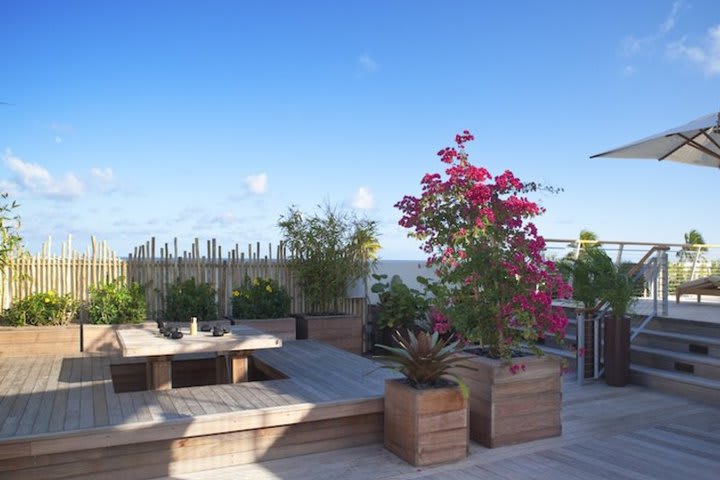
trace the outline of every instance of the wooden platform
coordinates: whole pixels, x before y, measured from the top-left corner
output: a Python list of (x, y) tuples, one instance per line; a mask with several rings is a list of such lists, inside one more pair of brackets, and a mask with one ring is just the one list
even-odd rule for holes
[(0, 478), (114, 478), (147, 478), (378, 442), (382, 440), (383, 387), (385, 379), (394, 376), (386, 370), (377, 370), (374, 362), (314, 341), (289, 342), (282, 348), (256, 352), (258, 363), (287, 375), (287, 379), (228, 385), (211, 385), (162, 391), (114, 392), (111, 379), (112, 356), (0, 358)]
[(353, 480), (379, 479), (390, 480), (474, 480), (548, 479), (557, 480), (604, 480), (614, 478), (628, 480), (716, 480), (720, 471), (720, 409), (635, 386), (620, 388), (609, 387), (600, 382), (592, 382), (580, 387), (570, 377), (564, 382), (563, 403), (563, 436), (489, 450), (472, 441), (468, 458), (460, 462), (433, 467), (417, 468), (409, 465), (378, 444), (215, 470), (162, 477), (162, 480), (330, 480), (334, 479)]

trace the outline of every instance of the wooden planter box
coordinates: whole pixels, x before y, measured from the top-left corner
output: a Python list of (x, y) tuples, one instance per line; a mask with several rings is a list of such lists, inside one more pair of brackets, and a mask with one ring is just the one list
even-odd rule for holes
[[(0, 327), (0, 354), (6, 356), (59, 355), (66, 356), (71, 356), (80, 354), (80, 324), (73, 323), (68, 325), (54, 326)], [(148, 328), (156, 328), (156, 322), (147, 322), (143, 324), (98, 325), (88, 324), (82, 325), (84, 353), (98, 353), (111, 354), (120, 353), (120, 348), (116, 334), (117, 329)]]
[(13, 327), (0, 327), (0, 356), (16, 357), (20, 356), (25, 357), (40, 355), (77, 355), (80, 351), (80, 329), (78, 323), (60, 326), (35, 326)]
[(456, 461), (465, 458), (468, 452), (468, 403), (457, 386), (444, 388), (420, 390), (411, 387), (402, 380), (392, 379), (385, 382), (384, 413), (384, 444), (386, 448), (412, 465), (419, 466)]
[(361, 354), (363, 350), (363, 323), (362, 318), (358, 315), (339, 315), (317, 316), (304, 315), (297, 318), (297, 339), (310, 339), (327, 343), (341, 349), (357, 354)]
[(471, 354), (463, 353), (466, 358), (466, 364), (478, 370), (457, 369), (455, 372), (465, 380), (470, 390), (470, 438), (489, 448), (504, 446), (561, 435), (562, 431), (561, 421), (562, 393), (561, 364), (559, 360), (547, 356), (541, 357), (531, 356), (513, 359), (513, 363), (525, 365), (526, 369), (515, 374), (511, 373), (508, 365), (502, 361)]
[(296, 319), (293, 317), (284, 317), (286, 318), (268, 319), (233, 319), (232, 322), (235, 325), (244, 325), (261, 330), (269, 334), (275, 335), (285, 341), (296, 340)]

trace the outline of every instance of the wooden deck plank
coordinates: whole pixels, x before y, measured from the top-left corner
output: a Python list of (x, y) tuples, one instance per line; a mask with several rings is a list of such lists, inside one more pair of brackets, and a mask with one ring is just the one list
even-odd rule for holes
[(114, 391), (111, 369), (111, 357), (106, 357), (102, 357), (101, 367), (102, 369), (103, 387), (105, 395), (106, 405), (106, 410), (108, 413), (108, 420), (110, 425), (117, 425), (123, 423), (125, 418), (119, 397)]
[(67, 369), (68, 377), (64, 380), (68, 385), (68, 392), (63, 430), (73, 430), (79, 428), (80, 424), (81, 400), (82, 361), (82, 358), (76, 357), (66, 358), (63, 361), (71, 366)]
[(81, 394), (80, 397), (80, 419), (79, 428), (90, 428), (94, 426), (95, 417), (94, 406), (95, 406), (94, 397), (92, 373), (92, 369), (93, 357), (83, 356), (81, 359), (81, 373), (82, 377), (80, 383)]
[[(19, 394), (21, 388), (26, 377), (32, 369), (34, 362), (38, 360), (34, 358), (20, 360), (16, 359), (6, 359), (5, 361), (11, 365), (11, 370), (5, 378), (3, 385), (3, 396), (0, 400), (0, 426), (4, 424)], [(8, 427), (7, 432), (11, 429)]]
[(14, 385), (19, 387), (11, 394), (14, 400), (7, 412), (7, 415), (0, 430), (0, 436), (14, 435), (19, 425), (20, 420), (30, 399), (31, 394), (35, 386), (37, 378), (44, 362), (42, 356), (32, 361), (32, 365), (24, 379), (17, 379)]
[(25, 435), (31, 433), (36, 419), (41, 413), (40, 409), (43, 398), (46, 391), (53, 365), (55, 363), (53, 357), (43, 357), (40, 361), (41, 367), (36, 378), (33, 388), (23, 412), (14, 435)]
[(99, 356), (93, 356), (91, 362), (91, 384), (93, 403), (93, 426), (98, 427), (105, 426), (110, 424), (110, 417), (107, 405), (106, 390), (105, 385), (109, 380), (104, 380), (104, 374), (103, 357)]
[(53, 412), (53, 406), (58, 390), (60, 372), (62, 365), (61, 357), (52, 357), (52, 364), (46, 385), (42, 397), (39, 408), (39, 413), (35, 420), (31, 433), (35, 434), (40, 433), (47, 432), (49, 428), (50, 419)]

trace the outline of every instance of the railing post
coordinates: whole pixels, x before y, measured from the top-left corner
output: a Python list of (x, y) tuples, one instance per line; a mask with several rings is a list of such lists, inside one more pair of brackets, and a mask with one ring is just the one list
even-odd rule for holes
[(667, 248), (661, 252), (661, 259), (662, 285), (662, 313), (665, 317), (668, 315), (669, 289), (669, 282), (668, 259)]
[(600, 321), (601, 321), (597, 315), (595, 315), (593, 321), (593, 378), (598, 379), (600, 375), (600, 363), (601, 345), (599, 333), (600, 329)]
[[(577, 379), (578, 385), (583, 385), (584, 381), (585, 360), (584, 355), (585, 333), (584, 329), (585, 325), (585, 314), (579, 310), (576, 312), (577, 328), (577, 336), (576, 343), (577, 347), (576, 351), (577, 371)], [(583, 355), (581, 355), (581, 348), (583, 351)]]
[(701, 252), (701, 247), (696, 245), (697, 251), (694, 258), (691, 271), (690, 280), (695, 280), (696, 269), (697, 265)]
[(621, 243), (619, 245), (618, 253), (616, 258), (616, 262), (615, 262), (617, 266), (620, 266), (621, 264), (624, 245), (625, 244)]

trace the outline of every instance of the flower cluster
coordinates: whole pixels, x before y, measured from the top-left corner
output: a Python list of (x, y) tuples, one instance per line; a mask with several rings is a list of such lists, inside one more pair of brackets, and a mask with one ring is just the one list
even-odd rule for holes
[(247, 276), (242, 285), (232, 290), (232, 317), (240, 319), (259, 319), (287, 317), (290, 312), (291, 299), (286, 290), (275, 281), (269, 278), (259, 278), (251, 279)]
[(456, 146), (443, 149), (438, 152), (441, 161), (448, 164), (443, 175), (439, 173), (426, 174), (421, 181), (422, 193), (420, 197), (406, 196), (395, 205), (403, 212), (399, 224), (411, 230), (409, 235), (422, 241), (422, 250), (428, 255), (427, 264), (435, 269), (438, 280), (433, 286), (437, 307), (451, 319), (452, 326), (469, 340), (479, 342), (496, 356), (509, 359), (512, 351), (522, 344), (532, 346), (548, 332), (562, 338), (568, 321), (561, 309), (552, 307), (552, 297), (567, 298), (572, 292), (552, 263), (543, 258), (545, 243), (530, 219), (543, 213), (544, 209), (527, 198), (527, 194), (543, 188), (534, 183), (523, 183), (508, 170), (493, 178), (487, 170), (470, 163), (465, 144), (475, 138), (467, 131), (455, 138)]

